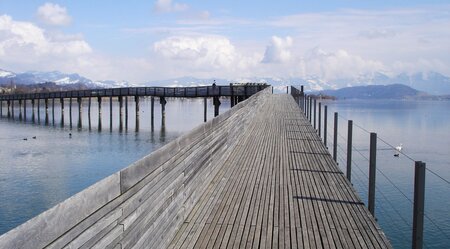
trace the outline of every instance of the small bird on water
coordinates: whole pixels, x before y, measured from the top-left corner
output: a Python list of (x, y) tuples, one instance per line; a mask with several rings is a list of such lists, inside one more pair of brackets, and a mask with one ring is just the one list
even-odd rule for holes
[(400, 144), (400, 145), (395, 147), (396, 153), (395, 152), (394, 157), (399, 157), (399, 155), (402, 150), (402, 144)]
[(31, 137), (34, 139), (36, 139), (36, 136)]
[(72, 133), (69, 133), (69, 138), (72, 138)]

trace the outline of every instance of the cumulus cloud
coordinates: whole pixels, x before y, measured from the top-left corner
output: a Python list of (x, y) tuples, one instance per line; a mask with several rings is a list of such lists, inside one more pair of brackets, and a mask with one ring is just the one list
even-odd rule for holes
[(357, 55), (352, 55), (348, 51), (341, 49), (334, 52), (328, 52), (316, 47), (306, 53), (304, 57), (302, 57), (299, 63), (299, 67), (301, 70), (301, 76), (310, 76), (312, 75), (317, 76), (324, 80), (330, 80), (343, 79), (356, 78), (361, 75), (368, 74), (379, 71), (385, 71), (385, 66), (379, 61), (365, 59)]
[(173, 12), (178, 12), (185, 11), (189, 9), (189, 6), (186, 4), (182, 3), (172, 2), (172, 0), (157, 0), (155, 3), (154, 8), (156, 12), (164, 13)]
[(263, 60), (261, 61), (264, 63), (280, 63), (289, 61), (291, 58), (291, 52), (290, 50), (293, 44), (293, 39), (289, 36), (288, 35), (285, 39), (275, 36), (273, 36), (271, 40), (271, 44), (266, 48)]
[(153, 48), (154, 52), (161, 56), (163, 61), (165, 61), (169, 67), (176, 68), (180, 73), (183, 69), (185, 74), (194, 75), (197, 73), (202, 73), (209, 72), (210, 76), (214, 73), (217, 75), (225, 75), (232, 76), (229, 74), (244, 73), (247, 75), (249, 70), (257, 65), (261, 59), (258, 55), (245, 55), (239, 51), (235, 47), (228, 38), (222, 36), (205, 35), (201, 36), (173, 36), (154, 43)]
[(87, 42), (77, 36), (69, 36), (59, 35), (51, 36), (38, 26), (28, 22), (22, 22), (13, 20), (9, 15), (1, 15), (0, 20), (0, 63), (9, 65), (13, 64), (17, 64), (21, 65), (31, 63), (37, 64), (46, 63), (53, 65), (62, 63), (66, 60), (76, 59), (78, 56), (88, 54), (93, 51)]
[(37, 13), (39, 20), (48, 25), (61, 26), (69, 25), (72, 19), (68, 14), (66, 8), (63, 7), (57, 4), (49, 3), (48, 2), (38, 8)]

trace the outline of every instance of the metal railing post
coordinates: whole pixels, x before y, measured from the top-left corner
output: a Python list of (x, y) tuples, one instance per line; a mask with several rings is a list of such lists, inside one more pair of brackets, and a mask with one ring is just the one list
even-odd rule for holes
[(424, 215), (424, 209), (425, 187), (425, 178), (426, 164), (420, 161), (416, 161), (415, 164), (414, 189), (414, 197), (413, 220), (413, 225), (412, 248), (415, 249), (422, 249), (423, 245), (423, 237)]
[(377, 138), (377, 134), (372, 132), (371, 134), (370, 132), (370, 145), (369, 166), (369, 179), (368, 208), (371, 214), (375, 217), (375, 192), (376, 170), (376, 160)]
[(314, 108), (313, 112), (314, 110), (313, 122), (313, 126), (316, 131), (316, 114), (317, 116), (316, 108), (317, 102), (315, 97), (314, 99), (314, 103), (313, 108)]
[(326, 148), (327, 146), (327, 105), (325, 105), (324, 108), (324, 136), (323, 134), (324, 138), (324, 144)]
[(318, 134), (320, 138), (321, 135), (321, 102), (319, 102), (318, 107)]
[(347, 168), (346, 175), (349, 182), (351, 182), (351, 174), (352, 148), (352, 130), (353, 122), (352, 120), (348, 120), (347, 146)]
[(333, 158), (336, 163), (337, 161), (337, 146), (338, 128), (338, 114), (336, 111), (334, 114), (334, 128), (333, 145)]

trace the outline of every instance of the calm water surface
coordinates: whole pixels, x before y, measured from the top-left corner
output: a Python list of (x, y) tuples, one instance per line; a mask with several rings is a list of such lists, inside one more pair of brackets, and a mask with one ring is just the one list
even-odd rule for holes
[[(154, 128), (151, 127), (149, 99), (141, 99), (139, 120), (137, 128), (134, 101), (129, 101), (129, 114), (127, 130), (124, 123), (120, 130), (118, 103), (114, 100), (112, 126), (110, 122), (109, 101), (105, 98), (102, 105), (102, 113), (101, 124), (99, 124), (97, 101), (92, 103), (90, 127), (87, 108), (87, 102), (83, 104), (81, 128), (78, 128), (78, 107), (74, 100), (72, 112), (72, 128), (70, 127), (69, 102), (65, 103), (64, 120), (61, 116), (59, 100), (55, 101), (55, 118), (53, 119), (52, 106), (50, 102), (48, 122), (46, 125), (45, 110), (41, 105), (39, 121), (35, 109), (35, 122), (32, 121), (31, 103), (27, 103), (27, 121), (21, 120), (17, 102), (13, 120), (6, 118), (6, 103), (3, 103), (3, 117), (0, 121), (0, 234), (4, 233), (96, 182), (125, 167), (186, 132), (203, 122), (203, 99), (191, 100), (167, 99), (165, 125), (161, 123), (161, 114), (159, 102), (155, 98), (155, 109)], [(230, 104), (224, 99), (220, 109), (221, 113), (228, 109)], [(208, 119), (213, 117), (212, 102), (208, 102)]]

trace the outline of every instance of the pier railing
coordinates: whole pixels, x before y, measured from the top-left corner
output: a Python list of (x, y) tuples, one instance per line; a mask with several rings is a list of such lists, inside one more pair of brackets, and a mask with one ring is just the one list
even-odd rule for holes
[[(398, 217), (385, 217), (392, 222), (399, 219), (401, 223), (411, 229), (411, 242), (412, 248), (423, 248), (424, 244), (424, 219), (427, 219), (429, 222), (442, 237), (450, 238), (431, 216), (429, 216), (425, 210), (425, 182), (426, 172), (433, 174), (446, 183), (450, 185), (450, 182), (440, 176), (435, 172), (427, 168), (425, 163), (421, 161), (416, 161), (406, 154), (399, 148), (394, 146), (374, 133), (367, 130), (351, 120), (347, 119), (335, 112), (330, 118), (328, 114), (328, 107), (326, 101), (322, 101), (318, 96), (305, 94), (303, 86), (299, 88), (291, 86), (291, 94), (324, 143), (332, 152), (333, 159), (337, 162), (343, 171), (345, 171), (348, 181), (356, 185), (359, 190), (365, 189), (366, 193), (362, 192), (367, 198), (366, 206), (375, 218), (376, 203), (380, 204), (385, 201), (389, 207)], [(414, 166), (414, 186), (412, 198), (393, 181), (388, 173), (383, 172), (377, 165), (377, 152), (384, 150), (393, 152), (395, 157), (401, 155)], [(383, 183), (388, 185), (394, 188), (394, 192), (412, 206), (412, 218), (405, 217), (405, 212), (392, 203), (381, 190), (381, 186), (377, 182), (377, 174), (383, 178)], [(368, 149), (364, 149), (356, 148), (354, 144), (354, 128), (364, 133), (368, 139)], [(344, 132), (338, 130), (339, 122), (343, 121), (347, 122), (346, 128)], [(354, 151), (361, 160), (355, 160)], [(382, 214), (388, 214), (387, 210), (382, 210)], [(395, 228), (401, 224), (390, 224)], [(380, 194), (380, 201), (374, 196)], [(377, 146), (377, 142), (379, 142), (383, 147)], [(380, 205), (379, 208), (387, 209)], [(361, 164), (365, 162), (367, 166)], [(405, 233), (401, 230), (401, 234)]]
[(243, 84), (239, 83), (230, 83), (230, 85), (225, 86), (221, 85), (213, 86), (179, 87), (134, 87), (120, 88), (98, 89), (78, 90), (49, 92), (44, 92), (20, 94), (12, 94), (0, 95), (0, 101), (15, 100), (48, 99), (56, 98), (103, 97), (136, 96), (174, 97), (190, 98), (205, 97), (230, 97), (235, 96), (248, 97), (267, 87), (267, 84), (253, 83), (247, 83)]

